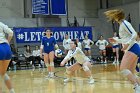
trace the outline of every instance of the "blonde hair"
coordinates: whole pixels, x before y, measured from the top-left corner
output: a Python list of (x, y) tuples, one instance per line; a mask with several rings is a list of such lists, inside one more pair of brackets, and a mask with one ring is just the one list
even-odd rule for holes
[(116, 18), (118, 22), (119, 21), (120, 21), (124, 19), (125, 17), (124, 11), (121, 9), (112, 9), (114, 10), (109, 10), (105, 12), (104, 13), (109, 20), (107, 21), (114, 21)]

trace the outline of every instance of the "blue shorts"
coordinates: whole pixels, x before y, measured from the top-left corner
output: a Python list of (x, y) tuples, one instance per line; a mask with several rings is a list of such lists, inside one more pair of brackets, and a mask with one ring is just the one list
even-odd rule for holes
[(91, 49), (89, 48), (84, 48), (84, 50), (88, 51), (89, 50)]
[(113, 45), (115, 46), (111, 46), (114, 48), (119, 48), (119, 45)]
[(129, 51), (135, 54), (139, 57), (140, 57), (140, 46), (136, 43), (127, 51)]
[(50, 54), (49, 53), (55, 50), (53, 49), (49, 50), (44, 50), (44, 53)]
[(138, 63), (140, 63), (140, 58), (139, 56), (137, 64)]
[(0, 46), (0, 60), (10, 60), (12, 58), (12, 54), (11, 47), (6, 43), (1, 43)]

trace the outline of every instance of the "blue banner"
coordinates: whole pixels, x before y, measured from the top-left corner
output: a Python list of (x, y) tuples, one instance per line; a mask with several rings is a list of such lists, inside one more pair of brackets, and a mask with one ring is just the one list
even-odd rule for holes
[[(48, 29), (51, 29), (53, 33), (53, 35), (57, 42), (62, 42), (64, 39), (66, 33), (68, 34), (70, 39), (74, 39), (79, 38), (81, 42), (84, 38), (84, 36), (88, 34), (90, 40), (91, 39), (92, 41), (92, 27), (51, 27)], [(41, 39), (44, 34), (44, 32), (45, 28), (13, 28), (16, 40), (16, 43), (37, 43), (41, 42)]]
[(51, 14), (54, 15), (66, 15), (67, 13), (67, 9), (66, 0), (50, 0), (50, 4)]
[(32, 0), (32, 14), (41, 14), (48, 15), (49, 13), (49, 1), (47, 0)]

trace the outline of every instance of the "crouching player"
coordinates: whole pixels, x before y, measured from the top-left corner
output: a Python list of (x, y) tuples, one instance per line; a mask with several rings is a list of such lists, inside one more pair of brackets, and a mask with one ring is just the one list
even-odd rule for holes
[(64, 80), (65, 83), (70, 81), (73, 73), (77, 70), (83, 68), (83, 70), (84, 70), (86, 74), (89, 79), (89, 82), (87, 82), (91, 84), (94, 83), (94, 80), (91, 73), (90, 68), (91, 66), (90, 59), (86, 56), (85, 55), (81, 49), (77, 47), (77, 45), (76, 40), (72, 40), (70, 43), (70, 47), (72, 48), (68, 51), (68, 53), (61, 63), (60, 66), (64, 66), (66, 62), (67, 63), (73, 56), (76, 61), (76, 63), (66, 69), (67, 78)]

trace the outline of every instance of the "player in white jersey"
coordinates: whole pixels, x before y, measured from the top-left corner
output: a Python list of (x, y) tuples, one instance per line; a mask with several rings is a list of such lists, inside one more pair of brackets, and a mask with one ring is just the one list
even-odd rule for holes
[(76, 41), (78, 46), (82, 51), (82, 46), (81, 41), (80, 43), (78, 38), (76, 38)]
[[(65, 52), (66, 56), (67, 54), (70, 49), (70, 44), (71, 40), (68, 35), (68, 33), (65, 34), (65, 39), (63, 41), (63, 45)], [(73, 64), (74, 60), (73, 58), (65, 65), (67, 66), (71, 66)]]
[[(119, 63), (119, 44), (117, 43), (113, 43), (112, 46), (114, 59), (113, 64), (117, 63), (118, 65)], [(113, 38), (115, 39), (119, 39), (119, 37), (117, 37), (117, 33), (115, 31), (114, 34)]]
[(103, 40), (103, 36), (101, 35), (99, 40), (96, 42), (96, 46), (100, 47), (99, 48), (99, 50), (101, 57), (101, 62), (102, 64), (104, 60), (104, 63), (107, 63), (106, 56), (106, 47), (108, 44), (108, 43), (104, 38)]
[(91, 46), (95, 43), (87, 37), (89, 36), (87, 35), (86, 34), (85, 38), (82, 43), (84, 47), (84, 51), (86, 56), (88, 56), (91, 60)]
[(124, 14), (123, 10), (119, 9), (113, 9), (115, 10), (110, 10), (105, 12), (105, 14), (110, 21), (115, 21), (120, 24), (119, 29), (119, 35), (120, 39), (109, 38), (109, 41), (112, 43), (121, 43), (123, 46), (122, 50), (125, 51), (125, 52), (122, 59), (120, 67), (121, 73), (128, 78), (133, 85), (134, 85), (135, 93), (140, 93), (140, 83), (137, 76), (134, 74), (136, 65), (137, 63), (138, 57), (140, 57), (140, 48), (138, 44), (136, 42), (137, 33), (136, 32), (130, 23), (123, 18), (125, 18), (125, 14)]
[[(2, 87), (4, 82), (5, 82), (6, 85), (9, 90), (10, 93), (15, 93), (15, 92), (11, 83), (10, 77), (8, 76), (6, 72), (7, 70), (7, 68), (9, 64), (12, 57), (12, 52), (10, 47), (9, 44), (13, 36), (13, 31), (6, 25), (1, 22), (0, 23), (0, 93), (3, 93), (3, 91), (1, 87)], [(6, 34), (8, 34), (8, 36), (6, 39)]]
[(65, 54), (67, 54), (70, 48), (70, 44), (68, 44), (72, 41), (71, 40), (66, 32), (65, 37), (65, 39), (63, 41), (63, 45), (65, 52)]
[(77, 46), (76, 40), (72, 40), (70, 44), (71, 48), (71, 50), (69, 50), (67, 55), (63, 60), (60, 65), (63, 66), (65, 66), (63, 65), (69, 61), (67, 60), (70, 60), (73, 56), (76, 61), (76, 63), (66, 69), (67, 79), (64, 80), (64, 82), (66, 82), (70, 81), (71, 78), (73, 73), (77, 70), (83, 68), (83, 70), (84, 70), (86, 74), (89, 79), (89, 83), (91, 84), (94, 83), (94, 80), (91, 73), (90, 69), (91, 65), (90, 60), (87, 56), (86, 57), (82, 50), (78, 47)]

